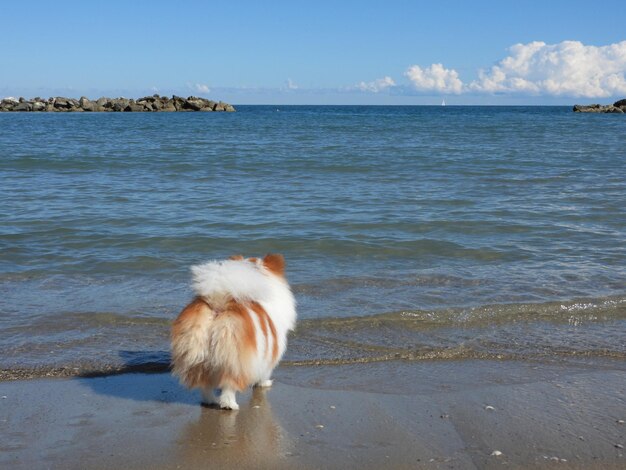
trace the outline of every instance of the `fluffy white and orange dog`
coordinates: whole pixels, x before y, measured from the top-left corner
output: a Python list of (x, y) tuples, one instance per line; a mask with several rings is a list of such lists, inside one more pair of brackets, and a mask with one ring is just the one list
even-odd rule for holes
[(207, 404), (216, 405), (223, 409), (239, 409), (235, 394), (251, 385), (268, 387), (272, 384), (271, 375), (286, 349), (288, 332), (295, 327), (296, 315), (294, 298), (284, 275), (285, 262), (283, 256), (278, 254), (269, 254), (261, 259), (236, 256), (224, 261), (213, 261), (192, 267), (193, 287), (197, 296), (179, 315), (172, 326), (172, 371), (188, 388), (200, 388)]

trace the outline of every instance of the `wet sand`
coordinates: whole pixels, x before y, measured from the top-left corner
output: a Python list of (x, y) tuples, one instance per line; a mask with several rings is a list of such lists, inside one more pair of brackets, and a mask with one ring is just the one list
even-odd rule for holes
[(626, 425), (619, 420), (626, 420), (626, 365), (621, 362), (572, 366), (541, 366), (525, 363), (486, 361), (460, 361), (303, 368), (285, 367), (279, 369), (274, 387), (266, 391), (254, 390), (240, 396), (241, 411), (221, 411), (200, 406), (199, 394), (183, 390), (169, 374), (128, 374), (95, 378), (60, 378), (0, 382), (0, 468), (136, 469), (253, 468), (442, 468), (468, 469), (499, 468), (625, 468)]

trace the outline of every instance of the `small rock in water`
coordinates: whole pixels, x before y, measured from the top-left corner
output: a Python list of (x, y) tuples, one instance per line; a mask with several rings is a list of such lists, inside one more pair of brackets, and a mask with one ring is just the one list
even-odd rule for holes
[[(626, 422), (622, 419), (618, 419), (617, 421), (616, 419), (617, 424), (623, 424)], [(4, 396), (3, 398), (5, 398)]]
[(490, 405), (486, 405), (488, 406), (485, 406), (485, 410), (490, 411), (495, 411), (495, 407), (494, 407)]
[(491, 456), (501, 456), (502, 454), (502, 452), (498, 450), (494, 450), (491, 454)]
[(443, 419), (447, 419), (449, 418), (449, 414), (443, 414), (439, 416), (441, 417), (439, 418)]
[(336, 406), (332, 405), (331, 404), (330, 409), (336, 409)]
[(619, 449), (623, 449), (623, 445), (619, 444), (615, 444), (614, 446)]
[(324, 428), (324, 425), (320, 424), (319, 424), (315, 426), (316, 428), (320, 429)]

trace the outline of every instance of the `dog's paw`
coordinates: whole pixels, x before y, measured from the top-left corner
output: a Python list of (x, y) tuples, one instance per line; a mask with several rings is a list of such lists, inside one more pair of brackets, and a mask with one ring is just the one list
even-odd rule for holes
[(254, 385), (255, 387), (264, 388), (268, 388), (272, 386), (273, 382), (273, 380), (269, 379), (267, 380), (261, 381), (257, 383)]
[(239, 405), (235, 402), (223, 402), (219, 404), (220, 409), (225, 410), (232, 410), (234, 411), (239, 410)]

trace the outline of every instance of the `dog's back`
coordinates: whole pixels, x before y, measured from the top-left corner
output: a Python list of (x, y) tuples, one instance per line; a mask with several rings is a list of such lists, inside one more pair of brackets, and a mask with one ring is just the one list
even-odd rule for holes
[(293, 329), (295, 322), (295, 302), (284, 276), (284, 260), (281, 255), (269, 255), (262, 259), (236, 257), (227, 261), (206, 263), (192, 268), (197, 296), (179, 315), (172, 327), (172, 358), (173, 372), (189, 388), (242, 390), (250, 385), (268, 381), (272, 371), (285, 351), (287, 331)]

